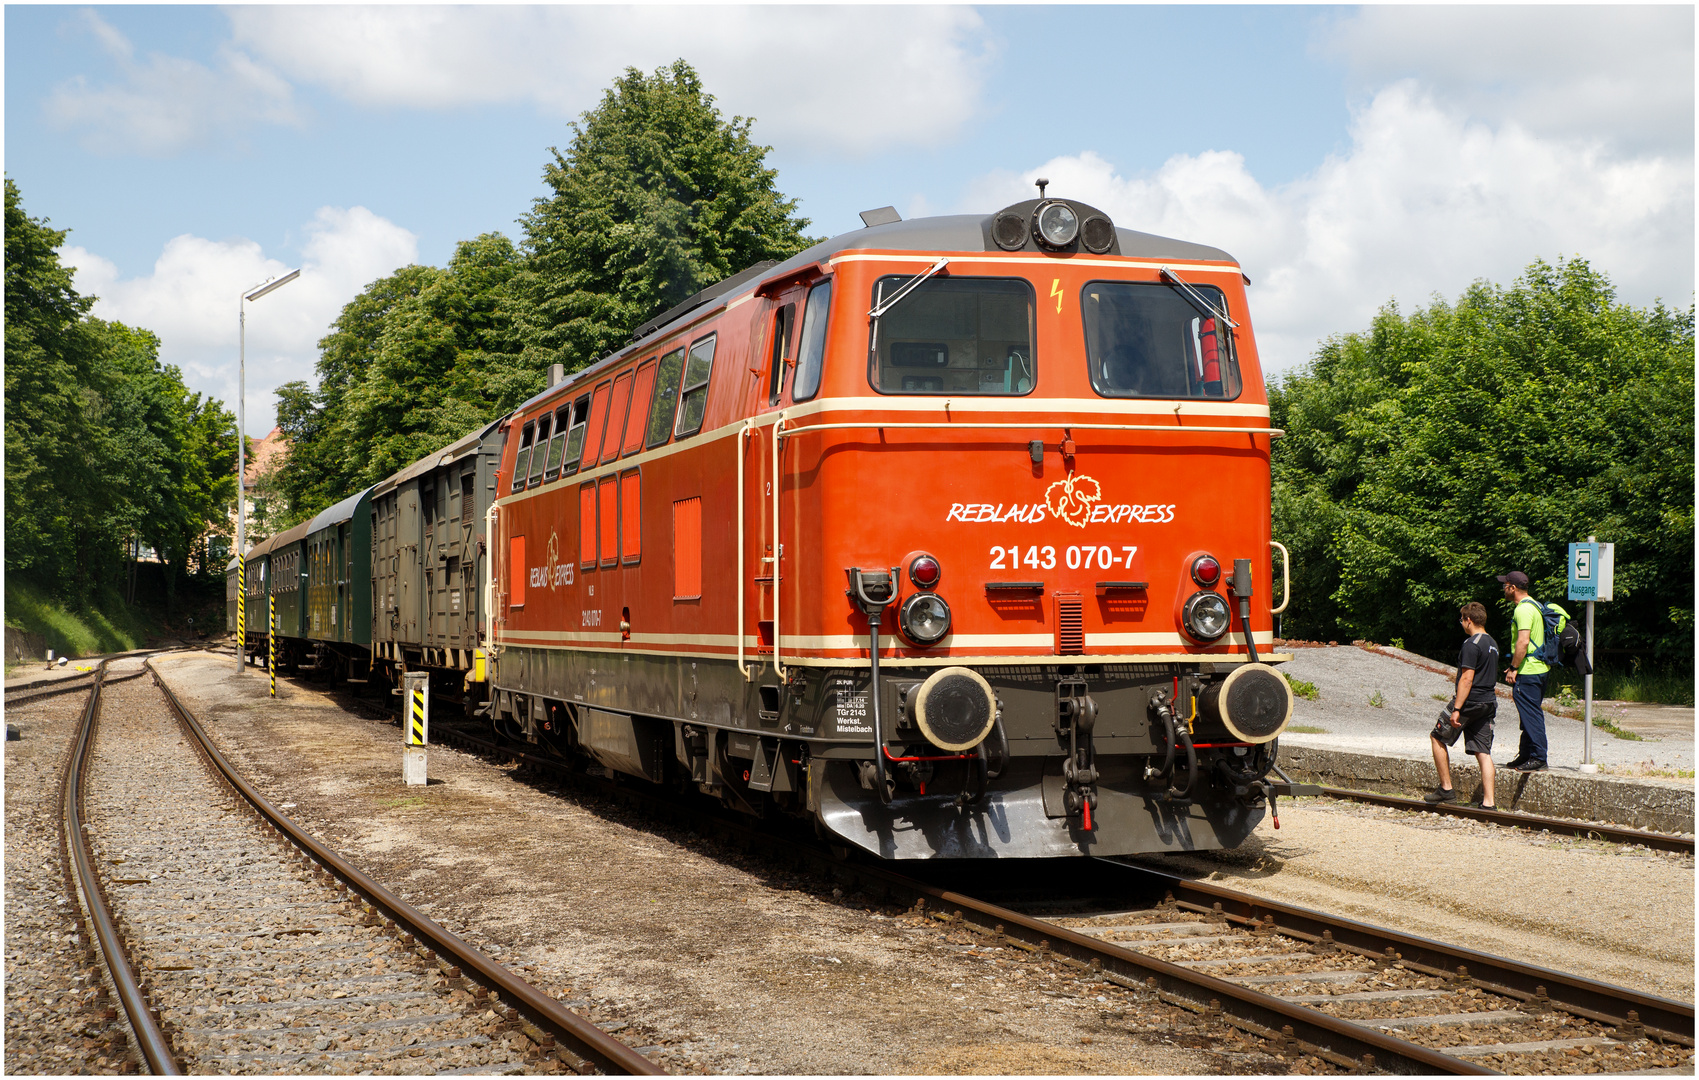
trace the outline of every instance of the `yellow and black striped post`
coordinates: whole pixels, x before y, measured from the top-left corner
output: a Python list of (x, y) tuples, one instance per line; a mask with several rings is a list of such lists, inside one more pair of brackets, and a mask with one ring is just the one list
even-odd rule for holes
[(268, 673), (271, 697), (276, 697), (276, 627), (275, 596), (268, 593)]
[(428, 783), (427, 773), (430, 697), (428, 672), (403, 672), (403, 711), (402, 720), (404, 751), (404, 782), (409, 785), (423, 785)]
[(245, 561), (239, 554), (237, 561), (238, 569), (237, 616), (236, 625), (236, 645), (238, 661), (238, 675), (246, 665), (245, 621)]

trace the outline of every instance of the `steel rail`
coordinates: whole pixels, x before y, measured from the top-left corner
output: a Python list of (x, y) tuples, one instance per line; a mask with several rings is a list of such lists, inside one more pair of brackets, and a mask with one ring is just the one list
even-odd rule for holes
[(400, 898), (311, 836), (249, 784), (217, 749), (199, 723), (150, 663), (148, 668), (174, 713), (228, 783), (286, 837), (440, 956), (449, 957), (481, 983), (499, 992), (580, 1056), (611, 1073), (638, 1075), (666, 1075), (665, 1070), (633, 1049), (569, 1010)]
[(172, 1048), (151, 1011), (116, 926), (108, 900), (97, 875), (82, 814), (82, 803), (87, 761), (100, 708), (100, 696), (108, 660), (102, 660), (94, 675), (89, 701), (84, 710), (64, 778), (61, 793), (65, 839), (77, 884), (85, 900), (89, 924), (104, 956), (115, 991), (126, 1012), (138, 1046), (151, 1072), (156, 1075), (183, 1075)]
[(22, 687), (5, 695), (5, 706), (10, 707), (69, 693), (88, 691), (92, 685), (90, 674), (83, 674), (60, 680), (54, 680), (54, 684), (48, 687), (36, 689)]
[(1322, 785), (1321, 792), (1328, 797), (1399, 809), (1429, 812), (1524, 829), (1537, 829), (1561, 834), (1625, 844), (1637, 844), (1654, 849), (1693, 855), (1696, 850), (1694, 837), (1660, 833), (1606, 824), (1580, 822), (1500, 809), (1488, 809), (1444, 803), (1434, 804), (1417, 799)]
[[(1237, 1021), (1236, 1026), (1277, 1042), (1296, 1040), (1301, 1051), (1315, 1053), (1345, 1068), (1364, 1068), (1368, 1056), (1374, 1068), (1415, 1075), (1439, 1074), (1490, 1075), (1495, 1070), (1233, 983), (1049, 923), (876, 866), (835, 864), (819, 851), (722, 819), (697, 819), (691, 827), (701, 829), (707, 821), (746, 840), (792, 850), (791, 854), (827, 865), (831, 873), (848, 882), (876, 881), (887, 889), (925, 898), (939, 907), (952, 908), (990, 935), (1038, 946), (1073, 960), (1079, 966), (1099, 970), (1120, 986), (1149, 988), (1195, 1005), (1199, 1011), (1219, 1011)], [(509, 757), (523, 763), (557, 769), (571, 766), (558, 758), (521, 751), (463, 731), (445, 727), (443, 737)], [(670, 806), (665, 800), (621, 787), (622, 794)]]
[(1272, 917), (1281, 934), (1318, 942), (1329, 941), (1359, 955), (1385, 957), (1389, 948), (1397, 953), (1406, 967), (1454, 979), (1464, 967), (1471, 984), (1505, 996), (1552, 1007), (1608, 1025), (1632, 1027), (1635, 1021), (1675, 1042), (1692, 1047), (1694, 1039), (1694, 1005), (1384, 928), (1184, 878), (1143, 865), (1109, 860), (1097, 860), (1166, 890), (1184, 907), (1213, 913), (1217, 904), (1230, 922), (1248, 925), (1254, 920)]

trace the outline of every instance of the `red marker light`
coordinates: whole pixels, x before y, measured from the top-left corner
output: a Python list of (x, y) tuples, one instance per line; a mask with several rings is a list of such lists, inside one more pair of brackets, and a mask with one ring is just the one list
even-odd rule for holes
[(1192, 575), (1196, 583), (1207, 588), (1213, 588), (1220, 579), (1221, 569), (1219, 562), (1212, 556), (1204, 555), (1195, 560), (1192, 566)]
[(941, 577), (941, 568), (937, 560), (927, 554), (917, 558), (910, 564), (909, 571), (911, 580), (916, 587), (924, 589), (930, 589), (937, 585)]

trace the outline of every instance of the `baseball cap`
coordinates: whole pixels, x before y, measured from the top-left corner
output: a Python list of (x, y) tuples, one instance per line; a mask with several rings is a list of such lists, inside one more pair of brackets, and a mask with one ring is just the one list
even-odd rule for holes
[(1518, 588), (1527, 589), (1529, 585), (1529, 580), (1525, 573), (1517, 570), (1512, 570), (1505, 574), (1497, 576), (1496, 580), (1502, 583), (1510, 584)]

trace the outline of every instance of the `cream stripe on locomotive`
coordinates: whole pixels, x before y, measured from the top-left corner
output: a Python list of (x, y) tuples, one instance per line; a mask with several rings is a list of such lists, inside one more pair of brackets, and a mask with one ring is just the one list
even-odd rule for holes
[[(967, 413), (1009, 412), (1031, 414), (1066, 413), (1075, 419), (1071, 426), (1092, 422), (1085, 416), (1100, 416), (1111, 420), (1132, 417), (1173, 417), (1238, 416), (1267, 420), (1270, 414), (1267, 405), (1173, 401), (1139, 401), (1136, 408), (1106, 408), (1107, 402), (1095, 399), (1032, 399), (1005, 401), (982, 398), (947, 399), (895, 398), (832, 398), (783, 409), (786, 421), (831, 412), (937, 412), (948, 406), (949, 411)], [(720, 428), (615, 461), (497, 499), (495, 505), (508, 506), (555, 491), (562, 482), (580, 483), (617, 473), (688, 450), (707, 448), (710, 444), (739, 435), (746, 421), (741, 419)], [(781, 411), (775, 409), (750, 418), (756, 428), (769, 428)], [(1017, 429), (1024, 422), (1014, 421), (1009, 426)], [(1175, 432), (1185, 432), (1183, 425), (1175, 425)]]
[[(1069, 257), (1064, 265), (1070, 267), (1140, 268), (1159, 271), (1167, 267), (1180, 267), (1192, 274), (1221, 273), (1244, 277), (1242, 268), (1234, 264), (1210, 263), (1170, 260), (1148, 260), (1120, 257), (1112, 259), (1096, 259)], [(1054, 268), (1059, 264), (1049, 256), (1009, 255), (994, 253), (946, 253), (950, 263), (981, 263), (1002, 266), (1013, 264), (1039, 265)], [(938, 260), (937, 254), (914, 255), (857, 253), (836, 255), (827, 260), (834, 267), (841, 263), (870, 262), (930, 265)]]

